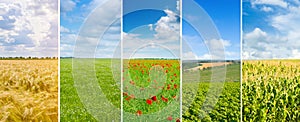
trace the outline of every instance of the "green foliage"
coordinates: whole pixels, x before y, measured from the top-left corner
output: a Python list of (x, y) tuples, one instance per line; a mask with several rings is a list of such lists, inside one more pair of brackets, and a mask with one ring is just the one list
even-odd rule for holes
[[(206, 82), (201, 82), (200, 84), (195, 82), (190, 82), (183, 85), (183, 110), (184, 108), (183, 119), (185, 121), (238, 121), (240, 118), (240, 88), (239, 90), (240, 84), (239, 82), (226, 82), (223, 90), (218, 102), (214, 108), (210, 113), (206, 114), (207, 112), (201, 107), (212, 107), (210, 106), (202, 106), (205, 101), (208, 90), (212, 83)], [(61, 59), (61, 65), (60, 72), (61, 70), (60, 81), (61, 92), (60, 99), (60, 118), (61, 121), (97, 121), (94, 117), (88, 113), (77, 94), (76, 87), (75, 89), (72, 74), (72, 59)], [(111, 59), (95, 59), (95, 68), (97, 72), (96, 77), (97, 75), (98, 80), (104, 82), (99, 82), (99, 85), (104, 91), (112, 93), (106, 97), (116, 106), (120, 106), (120, 93), (118, 89), (120, 84), (114, 85), (113, 89), (103, 89), (107, 86), (111, 86), (120, 81), (115, 81), (113, 77), (122, 78), (119, 76), (112, 76), (117, 74), (112, 74), (111, 63)], [(227, 76), (226, 81), (239, 81), (240, 74), (239, 71), (240, 69), (239, 64), (236, 64), (228, 66), (227, 71)], [(168, 83), (178, 83), (179, 72), (178, 70), (178, 64), (170, 66), (170, 68), (164, 67), (162, 71), (165, 72), (166, 68), (173, 75), (171, 79), (169, 74), (166, 75), (168, 81), (175, 80)], [(142, 69), (138, 72), (131, 70), (131, 74), (135, 73), (139, 80), (135, 80), (135, 84), (141, 87), (144, 86), (145, 88), (153, 86), (150, 84), (143, 84), (142, 80), (148, 79), (152, 77), (148, 77), (141, 75)], [(206, 81), (210, 80), (211, 76), (211, 70), (205, 70), (204, 71), (200, 71), (201, 81)], [(137, 108), (134, 108), (134, 106), (129, 106), (132, 104), (124, 104), (124, 109), (129, 112), (136, 112)], [(126, 77), (126, 68), (124, 72), (125, 79), (124, 77), (124, 90), (128, 83)], [(150, 111), (146, 108), (143, 112), (143, 114), (155, 112), (154, 111)], [(188, 88), (190, 90), (195, 90), (193, 94), (186, 92)], [(149, 106), (146, 102), (146, 98), (143, 101), (144, 106)], [(156, 97), (158, 98), (160, 103), (167, 104), (162, 101), (160, 97)], [(131, 103), (137, 102), (141, 103), (137, 99), (137, 101), (130, 99)], [(171, 101), (173, 94), (166, 97)], [(124, 96), (124, 102), (129, 102), (125, 99), (129, 96)], [(168, 89), (168, 84), (162, 88), (164, 89)], [(152, 106), (156, 106), (156, 102), (153, 101)], [(146, 67), (150, 67), (151, 63), (145, 65)], [(178, 118), (173, 117), (173, 122)], [(178, 77), (174, 77), (174, 73), (176, 73)], [(170, 91), (174, 88), (174, 84), (170, 89)], [(216, 99), (212, 99), (207, 101), (209, 102)], [(193, 100), (192, 96), (197, 96)], [(189, 106), (187, 105), (193, 103)], [(204, 119), (199, 119), (202, 117)]]
[(300, 121), (300, 87), (299, 83), (300, 79), (300, 61), (292, 61), (286, 60), (288, 61), (247, 61), (243, 63), (243, 82), (242, 86), (243, 88), (243, 110), (242, 108), (243, 116), (243, 121)]
[[(183, 113), (183, 120), (184, 122), (197, 121), (239, 121), (240, 119), (240, 83), (238, 82), (225, 82), (223, 91), (218, 100), (218, 101), (214, 107), (214, 109), (207, 114), (207, 111), (205, 111), (205, 106), (202, 106), (206, 99), (208, 99), (207, 103), (212, 101), (210, 100), (215, 100), (217, 99), (206, 98), (208, 97), (206, 96), (211, 84), (219, 84), (217, 83), (213, 83), (205, 82), (199, 84), (198, 91), (197, 86), (193, 83), (184, 84), (183, 88), (183, 94), (185, 99), (183, 99), (183, 110), (187, 110)], [(190, 89), (191, 89), (197, 90), (196, 94), (195, 98), (192, 100), (187, 100), (189, 99), (193, 99), (189, 96), (195, 96), (193, 95), (189, 95), (191, 94)], [(191, 105), (188, 107), (185, 105), (189, 105), (188, 101), (193, 101)]]
[[(209, 90), (216, 90), (218, 89), (210, 89), (211, 86), (223, 87), (223, 83), (212, 82), (208, 82), (211, 81), (212, 72), (212, 69), (202, 70), (200, 72), (200, 83), (194, 82), (183, 82), (183, 99), (182, 103), (183, 107), (183, 122), (205, 121), (203, 122), (210, 121), (231, 121), (233, 122), (240, 121), (240, 64), (235, 62), (235, 64), (227, 65), (226, 70), (226, 77), (223, 90), (219, 97), (218, 96), (212, 97), (208, 97), (207, 94)], [(204, 102), (212, 103), (213, 101), (217, 101), (215, 106), (204, 106)], [(213, 110), (209, 112), (206, 109), (210, 107), (213, 107)], [(215, 67), (214, 70), (216, 70), (220, 67)], [(211, 92), (217, 92), (213, 91)]]

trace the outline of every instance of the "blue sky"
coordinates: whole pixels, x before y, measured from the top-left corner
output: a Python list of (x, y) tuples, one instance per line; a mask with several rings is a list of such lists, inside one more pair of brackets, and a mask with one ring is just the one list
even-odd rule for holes
[(50, 57), (58, 56), (58, 4), (57, 0), (41, 1), (37, 1), (33, 2), (30, 0), (24, 0), (20, 1), (1, 1), (0, 6), (0, 56), (9, 57), (17, 57), (21, 56), (26, 57), (30, 56), (39, 57)]
[(292, 59), (296, 58), (300, 59), (300, 34), (300, 24), (299, 26), (300, 18), (300, 0), (271, 0), (273, 1), (265, 0), (244, 0), (243, 5), (243, 59), (286, 59), (290, 58)]
[(123, 45), (124, 49), (124, 58), (152, 58), (156, 57), (171, 58), (178, 58), (180, 55), (180, 32), (179, 5), (179, 1), (175, 0), (167, 0), (163, 1), (159, 0), (153, 0), (150, 2), (146, 0), (149, 3), (145, 3), (145, 0), (129, 0), (127, 1), (123, 1), (123, 37), (124, 41)]
[(60, 22), (60, 49), (61, 57), (69, 57), (73, 56), (73, 51), (75, 43), (75, 41), (79, 32), (81, 26), (82, 26), (85, 19), (92, 10), (97, 6), (97, 2), (95, 1), (87, 0), (83, 1), (67, 0), (60, 0), (61, 4), (60, 9), (61, 13)]
[[(213, 40), (204, 40), (200, 34), (195, 31), (191, 24), (186, 21), (183, 22), (183, 37), (187, 42), (190, 46), (191, 50), (186, 52), (186, 57), (193, 57), (201, 59), (211, 59), (211, 57), (217, 57), (219, 56), (214, 56), (208, 48), (209, 47), (216, 47), (220, 46), (220, 48), (224, 48), (226, 52), (221, 52), (225, 54), (225, 60), (226, 59), (240, 59), (240, 1), (238, 0), (195, 0), (198, 5), (206, 12), (211, 19), (214, 24), (220, 35), (219, 39)], [(198, 11), (191, 11), (185, 12), (185, 9), (190, 9), (188, 4), (186, 7), (183, 3), (183, 16), (191, 20), (195, 20), (200, 23), (203, 18), (201, 18)], [(201, 25), (205, 25), (205, 23)], [(184, 55), (185, 58), (185, 52)], [(208, 30), (209, 32), (209, 27)]]
[[(123, 19), (123, 34), (124, 42), (127, 40), (134, 40), (125, 44), (124, 49), (126, 50), (126, 46), (131, 46), (127, 48), (129, 50), (137, 49), (146, 54), (144, 55), (140, 53), (138, 57), (158, 55), (163, 56), (170, 56), (170, 52), (176, 55), (179, 55), (179, 33), (179, 21), (178, 17), (179, 11), (179, 6), (176, 0), (168, 0), (164, 1), (158, 0), (156, 2), (152, 1), (147, 3), (145, 1), (135, 0), (125, 0), (123, 4), (123, 11), (125, 15)], [(221, 36), (220, 41), (224, 43), (225, 49), (226, 59), (239, 59), (240, 39), (239, 25), (240, 8), (240, 4), (238, 0), (232, 0), (228, 1), (220, 0), (195, 0), (209, 15), (211, 17)], [(87, 18), (90, 12), (98, 6), (99, 4), (104, 3), (103, 0), (81, 1), (69, 0), (61, 1), (61, 56), (73, 56), (73, 50), (76, 38), (80, 28), (84, 23), (85, 18)], [(116, 37), (121, 36), (116, 29), (111, 29), (111, 32), (108, 31), (100, 40), (97, 50), (99, 57), (112, 57), (116, 53), (115, 49), (119, 46), (120, 39)], [(193, 48), (193, 55), (201, 59), (210, 59), (210, 54), (206, 47), (207, 44), (202, 39), (200, 35), (193, 30), (193, 28), (189, 27), (187, 23), (183, 23), (183, 36), (192, 42), (196, 43)], [(170, 31), (160, 29), (160, 23), (169, 27), (171, 27)], [(112, 28), (117, 28), (117, 25), (120, 25), (120, 20), (117, 20)], [(158, 51), (151, 54), (145, 53), (154, 49)], [(189, 13), (196, 17), (198, 13), (195, 11), (194, 13)], [(149, 48), (137, 48), (143, 45)], [(167, 37), (174, 40), (170, 41), (165, 39)], [(204, 48), (198, 48), (195, 46), (201, 46)], [(152, 10), (148, 7), (152, 5)], [(138, 11), (132, 12), (133, 10), (140, 10)], [(146, 45), (151, 42), (150, 46)], [(168, 21), (163, 21), (164, 18)], [(164, 51), (167, 53), (160, 53)], [(189, 55), (189, 51), (188, 54), (182, 54), (185, 55)], [(161, 2), (158, 5), (157, 2)]]

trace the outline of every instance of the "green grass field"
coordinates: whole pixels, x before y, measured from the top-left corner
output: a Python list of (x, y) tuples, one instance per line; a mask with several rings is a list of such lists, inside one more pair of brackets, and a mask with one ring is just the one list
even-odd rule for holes
[[(61, 92), (60, 99), (60, 121), (97, 121), (88, 111), (81, 102), (76, 90), (73, 79), (72, 72), (72, 59), (61, 59), (61, 65), (60, 72), (61, 70), (60, 81)], [(239, 81), (240, 77), (240, 69), (239, 64), (232, 64), (227, 67), (226, 82), (223, 90), (218, 102), (213, 110), (209, 114), (204, 116), (204, 120), (208, 120), (215, 121), (225, 120), (238, 121), (240, 117), (239, 115), (240, 111), (240, 102), (239, 101), (240, 97), (239, 93), (240, 91), (239, 87), (241, 83), (233, 81)], [(205, 95), (209, 89), (209, 86), (213, 84), (206, 81), (211, 78), (211, 70), (203, 70), (205, 71), (200, 71), (202, 83), (192, 82), (184, 84), (183, 89), (183, 98), (188, 98), (189, 93), (185, 93), (186, 89), (195, 89), (194, 93), (195, 99), (187, 100), (183, 99), (183, 104), (189, 101), (190, 106), (183, 106), (184, 110), (187, 110), (183, 114), (183, 121), (197, 121), (202, 117), (198, 117), (204, 114), (204, 112), (201, 108), (203, 103), (205, 99)], [(105, 80), (108, 84), (99, 83), (100, 88), (105, 88), (105, 85), (111, 85), (117, 83), (113, 80), (113, 76), (109, 67), (111, 66), (111, 59), (96, 59), (95, 65), (96, 64), (95, 68), (97, 73), (96, 75), (99, 81)], [(113, 91), (111, 95), (107, 95), (108, 99), (110, 99), (111, 103), (118, 108), (120, 107), (120, 93), (119, 86), (117, 85), (110, 89), (106, 89), (108, 93), (108, 91)], [(176, 117), (172, 117), (172, 121), (176, 121)], [(165, 120), (170, 119), (166, 118)]]

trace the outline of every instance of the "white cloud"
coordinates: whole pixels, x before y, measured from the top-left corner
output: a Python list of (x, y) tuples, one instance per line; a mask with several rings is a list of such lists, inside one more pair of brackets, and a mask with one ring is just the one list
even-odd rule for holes
[(285, 8), (287, 8), (288, 4), (288, 3), (283, 0), (255, 0), (250, 3), (254, 6), (257, 5), (270, 5), (279, 6)]
[[(49, 1), (37, 1), (33, 2), (30, 0), (24, 0), (20, 1), (14, 1), (4, 2), (0, 3), (0, 15), (3, 19), (0, 25), (0, 39), (5, 41), (0, 41), (2, 43), (6, 46), (3, 46), (5, 55), (14, 55), (16, 56), (34, 54), (37, 56), (57, 56), (57, 38), (58, 14), (57, 9), (58, 5), (57, 2)], [(13, 53), (5, 53), (8, 52), (15, 52)]]
[(63, 26), (60, 26), (60, 32), (65, 33), (69, 33), (71, 31), (69, 29)]
[(71, 11), (76, 7), (76, 3), (74, 1), (70, 0), (63, 0), (59, 1), (61, 2), (60, 6), (61, 4), (61, 12), (66, 12)]
[[(179, 56), (180, 42), (178, 17), (176, 17), (176, 13), (170, 10), (167, 9), (163, 11), (167, 14), (166, 16), (162, 16), (156, 23), (148, 25), (150, 29), (151, 30), (155, 31), (155, 34), (153, 34), (153, 37), (146, 37), (148, 38), (143, 37), (143, 35), (131, 33), (123, 33), (123, 39), (126, 43), (123, 45), (124, 49), (124, 56), (125, 58), (129, 58), (135, 50), (141, 48), (144, 46), (151, 46), (156, 45), (167, 46), (165, 47), (160, 47), (163, 48), (167, 48), (164, 50), (169, 50), (169, 51), (174, 53), (174, 55)], [(144, 54), (135, 55), (140, 57), (144, 56), (153, 56), (153, 54), (158, 55), (162, 54), (153, 49), (151, 50), (150, 48), (145, 51), (143, 51)]]
[(148, 25), (150, 30), (153, 31), (153, 24), (150, 24)]
[(182, 54), (182, 60), (194, 60), (198, 59), (198, 56), (194, 53), (191, 51), (187, 52), (186, 52)]
[(292, 49), (292, 56), (289, 58), (295, 59), (299, 59), (300, 57), (300, 51), (298, 49), (294, 49), (293, 51)]
[(176, 8), (179, 12), (180, 8), (180, 1), (178, 1), (180, 0), (176, 1)]
[(300, 27), (299, 23), (300, 19), (300, 6), (299, 1), (280, 1), (276, 0), (271, 2), (272, 1), (268, 1), (264, 0), (258, 3), (281, 6), (285, 9), (281, 10), (285, 12), (280, 12), (276, 14), (271, 14), (267, 16), (269, 23), (274, 29), (276, 33), (272, 32), (265, 32), (261, 30), (256, 28), (253, 32), (246, 33), (244, 37), (244, 42), (243, 44), (245, 55), (248, 55), (249, 58), (285, 58), (296, 57), (300, 58), (297, 51), (300, 49), (300, 34), (299, 36), (300, 31)]
[(265, 12), (270, 12), (274, 10), (270, 7), (264, 6), (260, 9)]
[(255, 28), (252, 32), (246, 33), (244, 34), (243, 43), (243, 52), (242, 54), (244, 59), (271, 59), (276, 58), (274, 59), (281, 58), (287, 58), (294, 57), (298, 56), (296, 51), (294, 50), (300, 48), (299, 43), (300, 42), (294, 42), (293, 40), (289, 40), (288, 37), (284, 36), (269, 34), (268, 33), (263, 31), (259, 28)]
[(267, 40), (267, 36), (266, 32), (263, 31), (259, 28), (255, 28), (253, 31), (245, 34), (244, 33), (244, 37), (243, 37), (245, 41), (243, 42), (247, 44), (247, 46), (256, 46), (257, 42), (265, 42)]
[(154, 36), (159, 40), (162, 41), (170, 41), (179, 40), (179, 22), (177, 20), (178, 18), (176, 16), (177, 14), (170, 10), (167, 9), (163, 11), (168, 15), (160, 18), (155, 25), (156, 25), (155, 29), (154, 29), (156, 33)]
[(287, 14), (277, 15), (273, 17), (272, 17), (271, 21), (271, 25), (275, 28), (280, 31), (285, 38), (287, 38), (287, 39), (293, 48), (295, 48), (299, 49), (300, 47), (300, 41), (299, 43), (300, 37), (300, 23), (299, 25), (300, 19), (300, 8), (299, 6), (297, 7), (290, 7)]
[(222, 39), (211, 39), (213, 40), (209, 40), (205, 41), (205, 43), (209, 48), (211, 50), (223, 50), (227, 47), (232, 45), (231, 44), (230, 41)]

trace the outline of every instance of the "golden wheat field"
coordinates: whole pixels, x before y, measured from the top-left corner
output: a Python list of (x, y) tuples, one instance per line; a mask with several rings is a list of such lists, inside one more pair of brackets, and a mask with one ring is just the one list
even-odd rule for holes
[(0, 122), (3, 121), (58, 121), (58, 66), (58, 60), (0, 60)]

